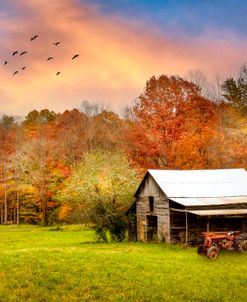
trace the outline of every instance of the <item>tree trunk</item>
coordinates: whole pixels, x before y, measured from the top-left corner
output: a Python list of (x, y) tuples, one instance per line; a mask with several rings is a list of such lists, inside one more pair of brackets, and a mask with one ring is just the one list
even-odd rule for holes
[(7, 207), (7, 159), (5, 154), (4, 165), (4, 223), (7, 223), (7, 216), (8, 212)]
[(17, 188), (16, 197), (16, 223), (18, 227), (20, 223), (19, 218), (19, 192)]
[(4, 223), (7, 223), (7, 213), (8, 215), (7, 206), (7, 185), (5, 182), (4, 187), (4, 193), (5, 191), (4, 196)]
[(4, 220), (4, 218), (3, 213), (4, 215), (3, 210), (4, 212), (3, 206), (3, 202), (1, 202), (1, 224), (3, 224)]

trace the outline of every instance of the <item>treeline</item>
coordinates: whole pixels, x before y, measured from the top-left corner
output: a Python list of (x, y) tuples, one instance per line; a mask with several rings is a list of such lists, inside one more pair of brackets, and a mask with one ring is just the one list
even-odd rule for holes
[(84, 102), (79, 109), (67, 110), (63, 113), (56, 113), (47, 109), (39, 111), (33, 110), (19, 123), (14, 117), (5, 115), (0, 118), (0, 214), (1, 224), (10, 222), (41, 223), (45, 225), (60, 222), (73, 222), (82, 221), (96, 224), (97, 231), (104, 240), (108, 229), (113, 238), (120, 240), (123, 235), (124, 221), (122, 217), (131, 203), (133, 194), (144, 171), (149, 168), (178, 169), (207, 169), (247, 167), (247, 75), (246, 68), (242, 67), (238, 80), (230, 78), (222, 83), (222, 95), (217, 99), (204, 96), (202, 87), (177, 76), (162, 76), (149, 79), (143, 92), (121, 116), (96, 104)]

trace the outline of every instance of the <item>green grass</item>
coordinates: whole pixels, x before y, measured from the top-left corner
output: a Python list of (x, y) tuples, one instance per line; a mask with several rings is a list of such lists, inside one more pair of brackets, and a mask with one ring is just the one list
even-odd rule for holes
[(79, 226), (45, 228), (30, 226), (0, 226), (0, 301), (42, 301), (46, 302), (55, 301), (174, 301), (247, 301), (247, 254), (242, 254), (226, 251), (221, 251), (218, 260), (212, 262), (205, 257), (198, 256), (195, 248), (184, 248), (177, 246), (168, 246), (164, 244), (125, 243), (110, 243), (106, 244), (94, 242), (93, 231)]

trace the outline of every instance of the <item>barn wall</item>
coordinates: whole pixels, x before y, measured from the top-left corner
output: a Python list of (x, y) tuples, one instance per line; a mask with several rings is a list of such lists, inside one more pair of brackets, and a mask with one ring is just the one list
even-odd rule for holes
[(190, 213), (187, 214), (188, 220), (188, 243), (191, 245), (198, 245), (201, 243), (202, 239), (201, 233), (207, 231), (207, 217), (195, 215)]
[(234, 216), (225, 216), (211, 217), (209, 220), (209, 230), (212, 231), (242, 231), (247, 232), (247, 215), (243, 216)]
[[(171, 243), (185, 243), (186, 222), (185, 215), (185, 211), (184, 213), (185, 207), (171, 200), (169, 200), (170, 208), (170, 239)], [(172, 210), (176, 208), (176, 211)]]
[(138, 191), (138, 196), (144, 197), (145, 196), (151, 196), (160, 197), (164, 196), (164, 194), (162, 190), (159, 187), (156, 182), (150, 174), (147, 174), (147, 175), (141, 185)]
[[(169, 202), (164, 193), (160, 189), (154, 180), (149, 174), (143, 181), (141, 188), (140, 186), (136, 199), (137, 226), (137, 240), (146, 241), (148, 238), (148, 233), (147, 216), (157, 216), (157, 241), (164, 241), (170, 244), (170, 223)], [(150, 212), (149, 205), (149, 196), (152, 196), (154, 199), (154, 208), (152, 212)]]

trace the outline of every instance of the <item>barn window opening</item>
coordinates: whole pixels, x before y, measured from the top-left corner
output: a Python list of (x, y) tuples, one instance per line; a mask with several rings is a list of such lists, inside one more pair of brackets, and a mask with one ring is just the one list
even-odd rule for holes
[(149, 204), (149, 211), (152, 212), (154, 211), (154, 197), (153, 196), (149, 196), (148, 198)]

